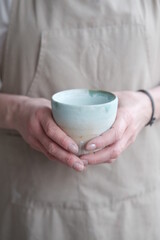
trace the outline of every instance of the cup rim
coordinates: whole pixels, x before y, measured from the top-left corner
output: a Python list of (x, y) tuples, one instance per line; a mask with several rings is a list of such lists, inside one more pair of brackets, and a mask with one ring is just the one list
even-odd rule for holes
[[(69, 89), (57, 92), (58, 93), (53, 94), (51, 98), (52, 102), (53, 103), (63, 106), (77, 108), (79, 107), (88, 108), (96, 107), (105, 106), (106, 104), (109, 105), (115, 101), (118, 100), (118, 97), (113, 93), (109, 91), (101, 90), (92, 89), (82, 88), (83, 89), (79, 88), (74, 88), (76, 89)], [(62, 94), (66, 92), (66, 93), (68, 92), (72, 92), (70, 91), (79, 92), (86, 92), (84, 91), (88, 92), (92, 92), (92, 93), (94, 92), (106, 94), (108, 95), (108, 94), (112, 96), (113, 98), (113, 99), (107, 102), (98, 104), (94, 104), (90, 105), (90, 104), (87, 105), (72, 104), (62, 102), (57, 100), (56, 98), (57, 96)]]

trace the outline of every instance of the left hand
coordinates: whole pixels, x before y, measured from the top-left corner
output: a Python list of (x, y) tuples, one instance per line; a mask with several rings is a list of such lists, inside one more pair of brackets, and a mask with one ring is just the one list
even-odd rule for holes
[(88, 161), (88, 164), (90, 164), (111, 163), (117, 159), (124, 150), (128, 148), (128, 146), (134, 142), (136, 138), (139, 133), (144, 127), (148, 122), (151, 116), (151, 104), (149, 98), (144, 94), (140, 92), (127, 91), (115, 92), (119, 100), (119, 102), (116, 119), (113, 125), (110, 129), (99, 136), (93, 139), (86, 144), (86, 150), (91, 150), (96, 151), (94, 150), (101, 149), (93, 153), (81, 156), (81, 159)]

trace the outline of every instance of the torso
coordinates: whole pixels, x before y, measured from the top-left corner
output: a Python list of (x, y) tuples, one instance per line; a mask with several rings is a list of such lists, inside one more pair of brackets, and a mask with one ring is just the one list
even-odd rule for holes
[(1, 0), (0, 3), (0, 68), (1, 70), (2, 59), (3, 51), (5, 43), (7, 33), (8, 29), (9, 21), (10, 12), (11, 8), (12, 0)]
[[(160, 75), (160, 70), (159, 66), (160, 58), (160, 6), (155, 5), (155, 1), (132, 1), (125, 0), (121, 1), (103, 0), (98, 1), (64, 0), (51, 1), (15, 0), (12, 12), (12, 24), (9, 30), (3, 68), (3, 92), (25, 95), (32, 97), (43, 97), (50, 99), (52, 94), (60, 90), (71, 88), (88, 88), (109, 90), (113, 91), (126, 89), (135, 90), (142, 88), (148, 88), (157, 83)], [(33, 223), (30, 227), (32, 233), (47, 236), (48, 230), (44, 231), (46, 235), (41, 234), (44, 224), (49, 230), (52, 239), (97, 239), (105, 240), (108, 235), (111, 239), (147, 239), (140, 234), (147, 231), (146, 227), (141, 218), (145, 212), (149, 223), (157, 224), (159, 220), (158, 216), (153, 219), (150, 214), (158, 198), (156, 198), (160, 180), (160, 157), (159, 139), (160, 127), (155, 125), (151, 128), (146, 128), (133, 145), (112, 165), (90, 166), (85, 173), (79, 174), (55, 161), (51, 162), (42, 155), (31, 149), (18, 134), (4, 133), (0, 138), (0, 151), (5, 161), (1, 162), (0, 171), (5, 168), (8, 175), (0, 173), (6, 186), (2, 186), (9, 203), (3, 203), (7, 215), (8, 205), (15, 207), (15, 215), (20, 223), (24, 213), (24, 222), (22, 226), (24, 231), (28, 227), (26, 218)], [(135, 229), (137, 217), (141, 227)], [(18, 233), (18, 228), (13, 224), (13, 230)], [(152, 235), (149, 231), (147, 238), (152, 240)], [(36, 228), (37, 220), (42, 227)], [(133, 232), (133, 238), (129, 234)]]

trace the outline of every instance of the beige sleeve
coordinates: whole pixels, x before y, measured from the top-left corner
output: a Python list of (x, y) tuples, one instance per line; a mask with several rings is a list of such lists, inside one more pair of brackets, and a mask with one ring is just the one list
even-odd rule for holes
[(1, 71), (2, 57), (4, 45), (6, 38), (8, 28), (10, 12), (12, 1), (13, 0), (0, 0), (0, 87), (1, 89), (2, 82), (1, 75)]

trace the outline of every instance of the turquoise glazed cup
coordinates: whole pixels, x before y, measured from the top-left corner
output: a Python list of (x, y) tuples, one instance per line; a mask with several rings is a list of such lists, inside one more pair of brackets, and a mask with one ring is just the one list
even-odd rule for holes
[(67, 90), (59, 92), (53, 95), (51, 100), (53, 117), (55, 121), (63, 131), (67, 133), (67, 135), (71, 137), (77, 144), (79, 148), (79, 155), (91, 152), (85, 150), (85, 144), (94, 137), (98, 136), (109, 129), (113, 124), (115, 120), (117, 112), (118, 100), (117, 96), (110, 92), (103, 91), (99, 90), (77, 89), (73, 89), (71, 90)]

